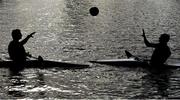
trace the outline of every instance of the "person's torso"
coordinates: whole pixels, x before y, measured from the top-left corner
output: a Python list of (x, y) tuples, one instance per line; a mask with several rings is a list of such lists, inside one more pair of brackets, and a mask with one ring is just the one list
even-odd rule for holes
[(12, 41), (9, 45), (8, 49), (9, 55), (12, 60), (20, 61), (24, 61), (26, 59), (26, 55), (25, 50), (23, 45), (19, 42)]
[(162, 45), (158, 44), (158, 45), (155, 49), (152, 55), (151, 59), (151, 63), (156, 64), (161, 64), (165, 63), (168, 58), (171, 54), (169, 47), (166, 45)]

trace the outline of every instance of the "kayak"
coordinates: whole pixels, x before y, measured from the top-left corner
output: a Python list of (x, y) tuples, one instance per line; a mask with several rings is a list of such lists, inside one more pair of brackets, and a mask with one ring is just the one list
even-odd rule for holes
[[(92, 63), (106, 64), (107, 65), (118, 66), (133, 67), (139, 67), (146, 68), (150, 66), (150, 64), (148, 62), (144, 61), (137, 61), (136, 59), (130, 58), (128, 59), (113, 59), (103, 60), (89, 61)], [(168, 64), (164, 64), (163, 67), (170, 68), (180, 68), (180, 63), (166, 63)]]
[(148, 64), (145, 62), (141, 62), (136, 60), (132, 58), (128, 59), (107, 59), (101, 60), (89, 61), (92, 63), (96, 63), (109, 65), (120, 66), (125, 66), (134, 67), (141, 66), (145, 66)]
[[(136, 57), (131, 54), (127, 51), (126, 52), (126, 56), (129, 58), (125, 59), (109, 59), (99, 60), (89, 61), (92, 63), (104, 64), (109, 65), (115, 66), (130, 67), (135, 67), (133, 68), (139, 67), (146, 68), (153, 67), (155, 66), (151, 66), (148, 61), (142, 60), (140, 60)], [(172, 63), (168, 62), (169, 63), (164, 64), (161, 66), (159, 67), (164, 68), (173, 69), (180, 68), (180, 63), (176, 62)]]
[[(26, 62), (21, 65), (21, 66), (23, 65), (24, 68), (49, 68), (56, 67), (66, 69), (73, 69), (73, 68), (77, 69), (86, 68), (90, 66), (87, 64), (78, 64), (70, 62), (62, 61), (55, 61), (45, 60), (41, 61), (37, 60), (30, 60), (26, 61)], [(0, 61), (0, 68), (8, 68), (15, 67), (18, 66), (14, 63), (16, 62), (10, 61)]]

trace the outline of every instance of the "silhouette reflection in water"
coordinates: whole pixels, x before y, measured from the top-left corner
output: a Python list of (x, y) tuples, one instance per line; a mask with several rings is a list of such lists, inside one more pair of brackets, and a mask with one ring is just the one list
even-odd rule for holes
[[(12, 73), (10, 72), (9, 80), (8, 91), (8, 95), (12, 97), (13, 98), (19, 98), (17, 99), (23, 98), (28, 96), (29, 97), (39, 96), (35, 98), (42, 98), (47, 97), (46, 92), (48, 91), (43, 90), (43, 87), (46, 85), (44, 79), (44, 74), (40, 72), (39, 71), (37, 68), (36, 72), (32, 73), (31, 71), (30, 73), (25, 71), (17, 73)], [(37, 76), (35, 77), (30, 77), (32, 76)], [(25, 77), (28, 76), (29, 78)], [(24, 74), (21, 74), (22, 73)], [(29, 74), (31, 75), (28, 75)]]
[[(142, 78), (143, 80), (143, 84), (142, 84), (144, 88), (144, 91), (143, 96), (144, 94), (143, 98), (145, 95), (145, 98), (168, 98), (169, 92), (168, 94), (168, 89), (170, 86), (169, 78), (171, 75), (171, 71), (169, 70), (153, 70), (153, 71), (151, 70), (147, 75)], [(159, 97), (156, 96), (158, 95)], [(155, 96), (157, 97), (154, 97)]]
[(8, 93), (8, 94), (12, 96), (13, 97), (17, 98), (21, 97), (25, 97), (25, 93), (24, 92), (19, 89), (21, 89), (25, 87), (26, 83), (27, 82), (23, 81), (23, 77), (21, 73), (13, 73), (15, 72), (11, 73), (10, 71), (10, 75), (9, 80), (10, 84), (8, 90), (9, 88)]
[[(44, 87), (42, 86), (46, 85), (44, 79), (44, 74), (43, 74), (38, 71), (37, 74), (37, 84), (34, 86), (40, 87)], [(42, 98), (46, 97), (46, 91), (39, 91), (38, 93), (40, 98)]]

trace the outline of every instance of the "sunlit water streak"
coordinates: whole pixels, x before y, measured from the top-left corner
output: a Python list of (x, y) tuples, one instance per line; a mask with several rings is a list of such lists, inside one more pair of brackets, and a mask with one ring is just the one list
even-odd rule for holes
[[(176, 0), (97, 0), (0, 0), (0, 43), (0, 58), (4, 60), (8, 58), (7, 49), (8, 44), (11, 40), (11, 29), (20, 28), (24, 36), (31, 32), (36, 31), (37, 33), (24, 47), (35, 56), (42, 55), (44, 59), (57, 60), (70, 60), (81, 63), (85, 63), (90, 60), (99, 59), (125, 58), (124, 50), (129, 50), (136, 55), (149, 57), (152, 53), (152, 49), (146, 48), (142, 41), (141, 30), (143, 27), (147, 33), (147, 37), (152, 41), (157, 42), (158, 38), (161, 33), (167, 33), (171, 35), (170, 45), (172, 52), (171, 58), (180, 58), (179, 49), (179, 34), (180, 28), (179, 24), (180, 20), (179, 16), (180, 12), (179, 7), (180, 2)], [(124, 98), (179, 98), (180, 91), (179, 82), (179, 69), (173, 70), (162, 77), (160, 76), (152, 76), (147, 70), (139, 68), (134, 68), (134, 69), (122, 67), (119, 68), (110, 66), (92, 64), (92, 68), (83, 69), (63, 70), (58, 68), (44, 69), (26, 69), (18, 75), (11, 75), (8, 69), (0, 69), (0, 98), (20, 98), (24, 99), (33, 98), (45, 98), (49, 99), (62, 98), (73, 98), (71, 99), (88, 98), (92, 99), (95, 98), (109, 99)], [(91, 16), (88, 11), (92, 6), (97, 6), (100, 11), (99, 15), (94, 17)]]

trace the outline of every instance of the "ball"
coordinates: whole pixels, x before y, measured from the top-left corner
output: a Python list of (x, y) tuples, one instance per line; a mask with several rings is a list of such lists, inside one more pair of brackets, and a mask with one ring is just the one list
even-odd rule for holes
[(99, 12), (99, 9), (96, 7), (91, 7), (89, 10), (90, 14), (93, 16), (97, 16)]

